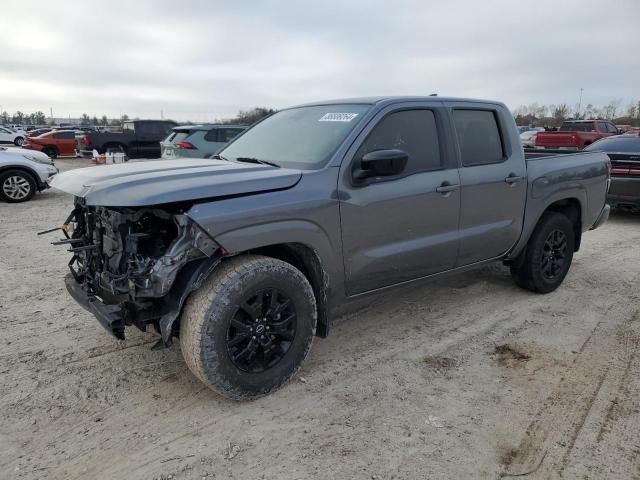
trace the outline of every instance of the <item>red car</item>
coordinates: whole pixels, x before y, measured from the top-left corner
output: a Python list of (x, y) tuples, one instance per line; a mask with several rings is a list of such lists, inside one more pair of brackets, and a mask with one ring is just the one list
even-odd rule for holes
[(558, 131), (550, 132), (541, 132), (537, 135), (535, 144), (536, 148), (558, 149), (581, 150), (586, 146), (602, 138), (620, 133), (616, 126), (610, 122), (603, 120), (572, 120), (563, 122)]
[(27, 137), (22, 146), (23, 148), (41, 151), (46, 154), (51, 158), (55, 158), (61, 155), (75, 155), (76, 142), (75, 137), (75, 132), (71, 130), (56, 130), (34, 137)]

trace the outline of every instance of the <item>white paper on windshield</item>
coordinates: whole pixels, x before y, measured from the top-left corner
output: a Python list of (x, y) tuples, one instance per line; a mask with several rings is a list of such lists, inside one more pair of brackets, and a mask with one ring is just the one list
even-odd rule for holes
[(359, 114), (355, 113), (327, 113), (321, 117), (318, 121), (323, 122), (350, 122)]

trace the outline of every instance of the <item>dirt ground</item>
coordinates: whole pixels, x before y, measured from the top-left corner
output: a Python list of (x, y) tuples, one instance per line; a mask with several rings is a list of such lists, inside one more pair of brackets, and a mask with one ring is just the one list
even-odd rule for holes
[[(545, 297), (517, 289), (501, 264), (379, 298), (357, 314), (339, 320), (328, 339), (317, 339), (300, 375), (278, 392), (250, 403), (235, 403), (221, 398), (198, 382), (186, 368), (177, 345), (162, 351), (149, 350), (157, 336), (130, 329), (125, 343), (106, 335), (95, 319), (69, 299), (62, 282), (68, 258), (65, 248), (49, 245), (55, 236), (36, 236), (36, 232), (62, 223), (71, 207), (72, 198), (50, 189), (24, 205), (0, 204), (0, 394), (0, 477), (22, 479), (206, 478), (229, 479), (343, 479), (500, 478), (526, 474), (524, 478), (640, 478), (640, 217), (616, 213), (603, 228), (588, 233), (563, 286)], [(60, 159), (63, 171), (87, 162)]]

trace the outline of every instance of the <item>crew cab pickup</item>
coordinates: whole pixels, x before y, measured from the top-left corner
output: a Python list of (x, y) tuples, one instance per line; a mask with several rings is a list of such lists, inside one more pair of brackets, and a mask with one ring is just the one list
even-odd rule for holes
[(581, 153), (526, 160), (512, 115), (503, 103), (433, 97), (354, 98), (287, 108), (259, 122), (224, 148), (214, 159), (186, 159), (135, 163), (73, 170), (57, 176), (51, 185), (75, 196), (75, 206), (62, 228), (72, 256), (66, 286), (71, 296), (117, 338), (124, 338), (125, 327), (154, 328), (161, 336), (157, 346), (169, 346), (177, 336), (188, 367), (209, 387), (233, 399), (256, 397), (278, 388), (295, 373), (308, 353), (314, 336), (327, 336), (333, 319), (383, 291), (500, 260), (509, 267), (516, 284), (533, 292), (549, 293), (562, 284), (585, 231), (598, 227), (607, 219), (608, 157), (602, 153)]
[(539, 132), (536, 138), (535, 144), (536, 148), (549, 149), (558, 149), (581, 150), (586, 146), (602, 138), (620, 133), (617, 127), (613, 124), (607, 121), (601, 120), (573, 120), (563, 122), (558, 131), (543, 132)]
[(85, 157), (91, 157), (94, 149), (103, 154), (109, 149), (120, 150), (130, 157), (160, 158), (160, 142), (171, 132), (172, 128), (176, 126), (175, 122), (160, 120), (137, 120), (123, 123), (123, 132), (105, 132), (92, 131), (76, 137), (78, 154)]

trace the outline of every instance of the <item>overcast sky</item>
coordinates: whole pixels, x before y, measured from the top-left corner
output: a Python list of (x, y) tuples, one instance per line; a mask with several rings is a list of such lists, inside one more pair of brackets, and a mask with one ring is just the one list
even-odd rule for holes
[(0, 108), (11, 113), (53, 109), (54, 116), (102, 115), (158, 118), (161, 108), (168, 119), (203, 121), (232, 116), (240, 109), (262, 106), (278, 108), (309, 101), (353, 96), (425, 94), (501, 99), (512, 108), (532, 102), (577, 104), (580, 87), (584, 88), (583, 103), (605, 104), (614, 98), (624, 104), (640, 98), (640, 0), (518, 1), (514, 0), (364, 1), (346, 0), (298, 1), (189, 1), (94, 0), (72, 1), (2, 0), (0, 7)]

